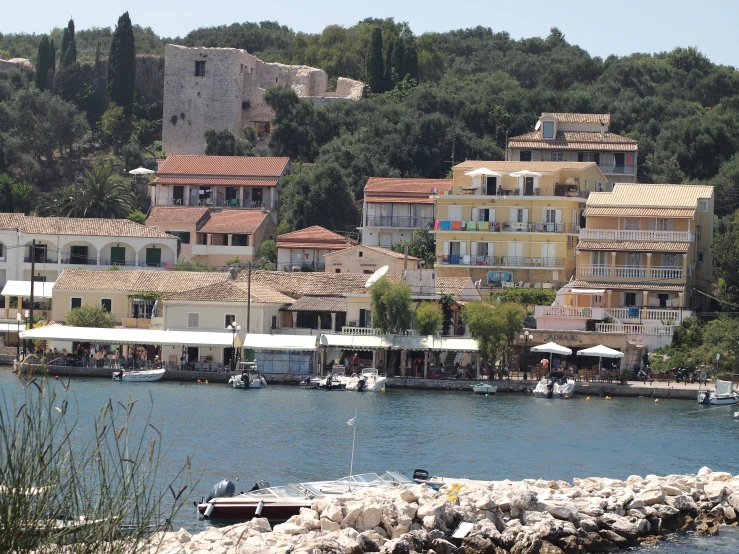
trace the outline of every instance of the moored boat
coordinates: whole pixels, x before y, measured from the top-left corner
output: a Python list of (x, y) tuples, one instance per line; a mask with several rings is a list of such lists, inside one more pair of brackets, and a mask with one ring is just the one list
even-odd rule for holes
[(739, 394), (734, 390), (732, 381), (715, 380), (715, 391), (706, 390), (698, 391), (697, 398), (698, 403), (708, 405), (727, 405), (737, 403), (739, 400)]
[(472, 387), (473, 394), (488, 395), (492, 395), (496, 394), (497, 390), (497, 386), (486, 383), (481, 383), (474, 384)]
[(165, 369), (138, 370), (134, 371), (128, 371), (121, 369), (121, 370), (113, 372), (113, 381), (130, 382), (151, 382), (161, 380), (165, 374)]
[(362, 371), (361, 375), (354, 375), (347, 380), (346, 386), (346, 390), (351, 390), (360, 392), (364, 391), (377, 392), (381, 392), (384, 390), (387, 380), (386, 376), (383, 374), (379, 374), (378, 370), (374, 368), (367, 368)]
[(574, 379), (568, 378), (563, 372), (550, 372), (546, 378), (541, 379), (533, 391), (533, 395), (538, 398), (570, 397), (574, 392), (575, 384)]

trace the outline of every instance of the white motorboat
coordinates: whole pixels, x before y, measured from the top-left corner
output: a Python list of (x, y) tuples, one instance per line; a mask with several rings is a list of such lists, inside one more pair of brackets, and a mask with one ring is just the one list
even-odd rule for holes
[(699, 391), (697, 395), (697, 399), (698, 403), (708, 405), (727, 405), (737, 403), (739, 400), (739, 394), (733, 388), (733, 383), (730, 381), (723, 381), (716, 378), (714, 391), (707, 390)]
[(120, 369), (122, 370), (113, 372), (113, 381), (132, 382), (149, 382), (161, 380), (165, 373), (165, 369), (138, 370), (134, 371), (128, 371)]
[(237, 372), (229, 380), (229, 382), (234, 388), (241, 389), (257, 388), (266, 387), (267, 383), (263, 376), (259, 375), (258, 367), (256, 362), (239, 362)]
[(534, 396), (538, 398), (543, 398), (566, 397), (570, 396), (574, 393), (575, 383), (574, 379), (568, 378), (563, 372), (551, 372), (548, 376), (540, 380), (533, 392)]
[(473, 393), (483, 395), (492, 395), (496, 394), (497, 390), (497, 386), (481, 382), (476, 384), (472, 386)]
[(386, 376), (383, 374), (379, 374), (378, 370), (374, 368), (365, 368), (359, 376), (355, 375), (351, 376), (347, 381), (345, 389), (361, 392), (361, 391), (380, 392), (384, 390), (387, 380)]

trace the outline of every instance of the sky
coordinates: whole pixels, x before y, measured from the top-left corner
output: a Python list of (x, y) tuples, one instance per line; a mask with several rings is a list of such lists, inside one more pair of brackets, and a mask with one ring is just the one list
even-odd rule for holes
[(431, 31), (441, 32), (480, 25), (507, 32), (515, 39), (535, 36), (546, 37), (551, 27), (556, 26), (565, 34), (566, 40), (587, 50), (592, 56), (625, 55), (636, 52), (655, 53), (682, 47), (695, 46), (714, 63), (739, 67), (739, 34), (735, 31), (739, 18), (739, 3), (735, 0), (652, 0), (609, 2), (598, 0), (534, 0), (502, 2), (498, 0), (309, 0), (267, 0), (260, 2), (237, 0), (66, 0), (34, 0), (28, 3), (17, 0), (3, 0), (0, 4), (0, 33), (43, 33), (64, 25), (72, 15), (77, 29), (114, 26), (120, 14), (128, 9), (133, 23), (152, 28), (158, 35), (168, 37), (183, 36), (195, 28), (249, 21), (276, 21), (297, 31), (317, 33), (330, 24), (350, 26), (367, 17), (388, 18), (408, 22), (415, 34)]

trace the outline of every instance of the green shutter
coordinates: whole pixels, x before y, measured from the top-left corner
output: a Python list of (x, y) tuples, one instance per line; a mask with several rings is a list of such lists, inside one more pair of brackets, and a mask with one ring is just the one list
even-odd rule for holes
[(111, 263), (118, 265), (125, 265), (125, 247), (111, 247)]
[(146, 262), (147, 266), (154, 267), (161, 265), (161, 248), (147, 248), (146, 253)]

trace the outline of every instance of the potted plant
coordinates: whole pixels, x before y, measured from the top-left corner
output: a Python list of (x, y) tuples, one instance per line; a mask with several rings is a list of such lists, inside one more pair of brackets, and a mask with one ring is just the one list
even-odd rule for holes
[(619, 379), (621, 385), (626, 385), (628, 382), (630, 377), (630, 373), (628, 370), (624, 369), (620, 372)]

